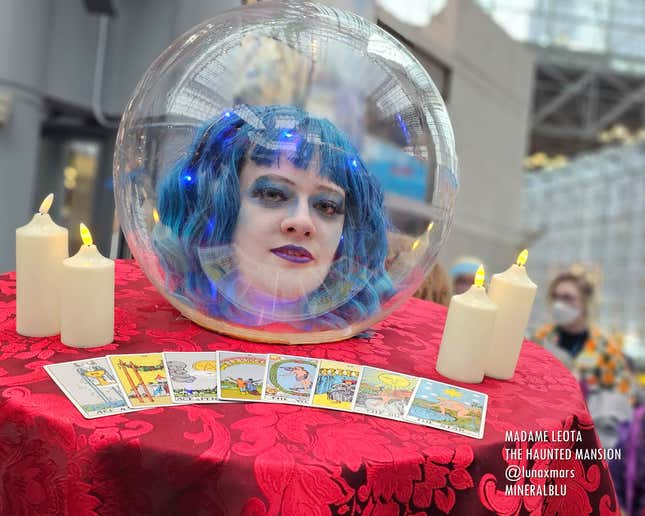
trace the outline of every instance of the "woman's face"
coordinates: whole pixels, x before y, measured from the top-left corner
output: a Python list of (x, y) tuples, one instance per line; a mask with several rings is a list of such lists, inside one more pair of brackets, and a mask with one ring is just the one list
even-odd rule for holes
[(574, 282), (565, 280), (559, 282), (555, 287), (551, 296), (552, 306), (554, 321), (557, 325), (567, 329), (571, 329), (585, 323), (586, 316), (585, 301), (583, 296), (578, 287)]
[(570, 281), (562, 281), (557, 284), (553, 291), (552, 298), (552, 302), (560, 301), (578, 310), (582, 313), (584, 309), (584, 303), (582, 295), (574, 282)]
[(330, 268), (342, 234), (345, 215), (345, 192), (337, 185), (319, 176), (316, 167), (312, 166), (307, 170), (298, 169), (284, 157), (277, 166), (265, 167), (250, 161), (245, 164), (240, 173), (241, 205), (233, 236), (234, 249), (240, 272), (249, 285), (258, 291), (283, 299), (296, 299), (313, 291), (323, 282)]

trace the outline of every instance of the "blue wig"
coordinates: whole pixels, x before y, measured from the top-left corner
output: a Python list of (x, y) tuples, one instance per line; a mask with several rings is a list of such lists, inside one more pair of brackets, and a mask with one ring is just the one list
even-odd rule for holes
[[(317, 311), (308, 307), (303, 310), (304, 328), (318, 330), (340, 328), (358, 322), (380, 310), (382, 302), (393, 295), (392, 283), (384, 267), (387, 250), (386, 232), (388, 225), (383, 204), (383, 192), (377, 181), (368, 171), (345, 135), (327, 120), (312, 117), (300, 109), (292, 106), (252, 106), (240, 105), (200, 128), (189, 151), (160, 182), (158, 189), (158, 206), (159, 222), (153, 232), (153, 244), (158, 254), (168, 288), (172, 294), (185, 300), (193, 307), (216, 317), (248, 324), (249, 320), (237, 312), (205, 271), (200, 258), (201, 250), (217, 248), (231, 243), (240, 207), (239, 174), (245, 162), (251, 160), (259, 166), (273, 166), (286, 157), (296, 168), (306, 170), (313, 159), (319, 166), (319, 175), (345, 190), (345, 219), (339, 246), (327, 277), (342, 278), (345, 284), (336, 286), (345, 292), (342, 302), (325, 311)], [(331, 281), (309, 297), (309, 303), (321, 303), (329, 294)]]

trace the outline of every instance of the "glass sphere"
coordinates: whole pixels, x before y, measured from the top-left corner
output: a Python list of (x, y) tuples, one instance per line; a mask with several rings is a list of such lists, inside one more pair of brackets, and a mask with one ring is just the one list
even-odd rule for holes
[(115, 197), (120, 223), (132, 253), (152, 283), (184, 315), (203, 326), (236, 337), (274, 343), (314, 343), (344, 339), (363, 331), (400, 306), (423, 281), (448, 236), (458, 185), (453, 133), (444, 103), (427, 72), (401, 43), (377, 26), (353, 14), (313, 3), (270, 2), (229, 11), (186, 32), (156, 59), (138, 85), (124, 113), (117, 137), (114, 165)]

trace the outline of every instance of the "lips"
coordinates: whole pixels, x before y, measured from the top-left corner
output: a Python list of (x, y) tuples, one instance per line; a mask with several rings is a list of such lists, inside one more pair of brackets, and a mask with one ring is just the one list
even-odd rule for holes
[(314, 259), (310, 252), (306, 249), (302, 247), (292, 245), (288, 245), (277, 248), (271, 249), (271, 252), (280, 258), (289, 261), (293, 263), (308, 263)]

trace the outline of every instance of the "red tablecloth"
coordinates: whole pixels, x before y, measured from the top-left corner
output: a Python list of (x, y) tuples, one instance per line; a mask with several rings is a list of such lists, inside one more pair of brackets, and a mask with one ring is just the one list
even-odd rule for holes
[[(362, 415), (286, 405), (241, 403), (167, 407), (91, 420), (84, 419), (44, 372), (42, 365), (109, 354), (158, 351), (241, 350), (249, 352), (277, 351), (353, 362), (446, 381), (433, 370), (447, 310), (441, 306), (413, 299), (375, 328), (370, 336), (331, 344), (285, 347), (239, 341), (204, 330), (184, 318), (157, 293), (134, 262), (119, 261), (116, 270), (115, 342), (90, 351), (64, 347), (58, 338), (25, 338), (15, 333), (15, 274), (0, 275), (0, 515), (226, 514), (351, 515), (442, 514), (620, 514), (605, 460), (512, 461), (504, 451), (505, 430), (578, 430), (584, 442), (562, 443), (527, 442), (517, 445), (535, 449), (553, 446), (593, 450), (598, 446), (594, 428), (576, 381), (554, 357), (532, 343), (525, 342), (513, 381), (486, 380), (474, 388), (490, 395), (483, 441), (420, 426)], [(546, 483), (567, 491), (566, 496), (505, 496), (505, 469), (510, 465), (525, 466), (528, 470), (573, 469), (575, 477), (552, 479)], [(526, 482), (545, 483), (537, 478)]]

